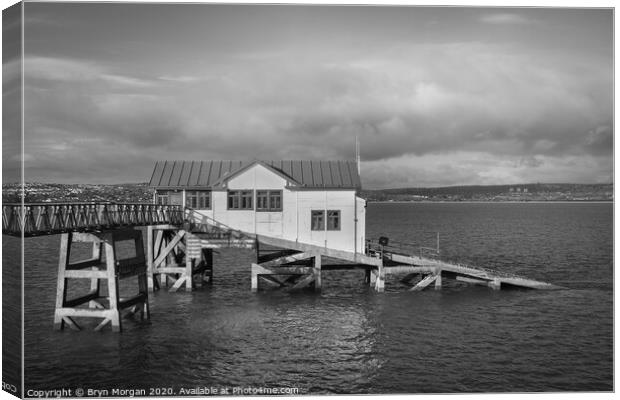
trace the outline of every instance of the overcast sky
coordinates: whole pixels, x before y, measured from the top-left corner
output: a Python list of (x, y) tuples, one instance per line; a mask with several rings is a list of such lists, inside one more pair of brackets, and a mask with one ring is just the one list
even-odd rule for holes
[(361, 143), (362, 179), (365, 188), (545, 182), (612, 182), (613, 176), (613, 15), (610, 9), (453, 8), (320, 6), (96, 4), (25, 3), (25, 160), (27, 181), (103, 183), (148, 181), (156, 160), (261, 159), (354, 159), (356, 134)]

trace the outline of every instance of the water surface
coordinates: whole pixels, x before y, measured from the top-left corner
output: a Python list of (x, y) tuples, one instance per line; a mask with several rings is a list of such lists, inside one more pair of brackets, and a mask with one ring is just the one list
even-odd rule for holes
[[(98, 389), (152, 387), (238, 386), (297, 387), (301, 393), (380, 393), (550, 391), (609, 391), (613, 389), (613, 204), (573, 203), (512, 204), (498, 203), (372, 203), (367, 208), (367, 237), (387, 236), (396, 240), (434, 246), (435, 232), (439, 232), (441, 253), (449, 259), (518, 274), (570, 288), (562, 291), (493, 291), (483, 287), (456, 287), (412, 293), (396, 281), (388, 281), (385, 293), (377, 293), (363, 284), (363, 271), (325, 271), (323, 293), (268, 291), (250, 293), (250, 265), (254, 256), (251, 251), (230, 249), (215, 255), (215, 285), (188, 293), (160, 291), (151, 296), (151, 322), (124, 321), (124, 333), (52, 330), (59, 236), (27, 239), (25, 275), (25, 377), (26, 389), (80, 387)], [(124, 282), (123, 291), (133, 289), (133, 282)], [(96, 326), (96, 321), (86, 322), (87, 329)]]

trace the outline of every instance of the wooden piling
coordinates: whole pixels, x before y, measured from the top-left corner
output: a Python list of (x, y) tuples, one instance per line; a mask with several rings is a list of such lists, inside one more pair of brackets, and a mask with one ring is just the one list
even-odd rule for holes
[(435, 290), (441, 290), (442, 286), (442, 273), (440, 269), (434, 274), (436, 275), (435, 282)]
[(501, 281), (497, 280), (498, 279), (493, 279), (488, 282), (488, 287), (489, 287), (494, 290), (500, 290), (501, 288)]
[(253, 292), (257, 292), (258, 290), (258, 279), (259, 265), (255, 263), (251, 263), (251, 291)]
[(207, 266), (206, 273), (209, 279), (209, 284), (213, 284), (214, 269), (214, 265), (213, 256), (214, 250), (212, 249), (204, 249), (203, 252), (204, 256), (204, 260)]
[(186, 291), (191, 291), (192, 289), (193, 274), (193, 270), (195, 259), (191, 257), (186, 252), (185, 263), (185, 275), (186, 277), (185, 284)]
[(154, 292), (154, 273), (153, 275), (154, 247), (155, 245), (153, 241), (153, 226), (148, 226), (147, 229), (147, 276), (148, 292)]
[[(110, 312), (108, 318), (109, 318), (114, 332), (120, 332), (122, 328), (120, 316), (118, 308), (119, 295), (118, 278), (116, 271), (116, 253), (113, 244), (108, 241), (105, 246), (106, 256), (106, 268), (108, 280), (108, 290), (109, 306)], [(108, 240), (110, 239), (110, 235), (108, 235)]]
[(384, 292), (385, 288), (385, 283), (386, 273), (385, 269), (383, 265), (383, 261), (382, 259), (377, 268), (376, 274), (375, 289), (378, 292)]
[(319, 254), (314, 257), (314, 268), (313, 272), (314, 276), (314, 283), (315, 291), (320, 292), (322, 288), (321, 269), (321, 255)]
[[(60, 246), (59, 265), (57, 279), (56, 311), (64, 307), (66, 300), (67, 286), (67, 281), (65, 277), (65, 270), (69, 263), (71, 249), (70, 245), (73, 233), (71, 232), (61, 234)], [(55, 311), (54, 324), (54, 330), (61, 330), (64, 325), (63, 315)]]
[[(101, 263), (102, 259), (102, 242), (93, 242), (92, 249), (92, 259), (96, 260), (97, 263)], [(98, 297), (100, 290), (100, 280), (95, 277), (91, 278), (90, 291), (91, 293), (95, 293)], [(89, 308), (104, 308), (101, 304), (95, 300), (89, 300)], [(97, 271), (97, 267), (95, 266), (91, 267), (91, 271)]]

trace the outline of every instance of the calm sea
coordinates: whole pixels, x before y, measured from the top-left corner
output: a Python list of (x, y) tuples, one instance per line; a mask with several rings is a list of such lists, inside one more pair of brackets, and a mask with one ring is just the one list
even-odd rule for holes
[[(434, 246), (437, 231), (443, 256), (449, 259), (518, 274), (568, 287), (559, 291), (493, 291), (483, 287), (448, 287), (440, 291), (408, 292), (398, 282), (388, 281), (385, 293), (377, 293), (363, 284), (363, 271), (325, 271), (323, 293), (268, 291), (251, 294), (249, 266), (254, 256), (251, 251), (221, 250), (215, 257), (215, 284), (189, 293), (158, 291), (151, 298), (151, 322), (125, 321), (123, 334), (90, 331), (96, 322), (86, 322), (87, 330), (55, 332), (52, 328), (59, 236), (27, 239), (25, 274), (25, 389), (87, 388), (96, 389), (161, 387), (165, 388), (226, 387), (296, 387), (302, 393), (412, 393), (540, 391), (613, 391), (613, 204), (584, 203), (422, 203), (406, 204), (388, 203), (368, 205), (367, 237), (387, 236), (392, 240)], [(4, 236), (4, 246), (16, 245), (14, 239)]]

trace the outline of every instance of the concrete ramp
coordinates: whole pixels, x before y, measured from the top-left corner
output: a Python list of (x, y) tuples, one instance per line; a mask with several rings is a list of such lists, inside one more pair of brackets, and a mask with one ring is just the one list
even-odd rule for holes
[(519, 276), (490, 270), (446, 262), (441, 260), (417, 256), (412, 256), (384, 251), (383, 257), (390, 260), (392, 265), (384, 268), (391, 274), (405, 273), (440, 274), (464, 282), (478, 284), (482, 284), (497, 289), (508, 286), (535, 289), (551, 290), (566, 289), (564, 287)]

